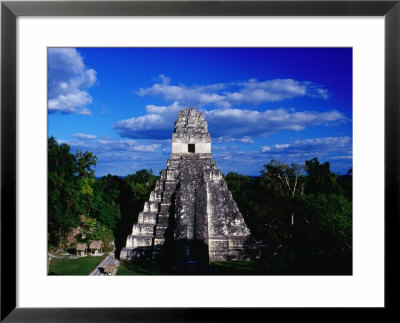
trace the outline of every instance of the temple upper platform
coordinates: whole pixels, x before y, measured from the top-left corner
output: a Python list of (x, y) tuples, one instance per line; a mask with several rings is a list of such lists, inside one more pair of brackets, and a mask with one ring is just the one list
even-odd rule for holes
[(178, 112), (178, 119), (175, 123), (174, 132), (172, 136), (172, 158), (180, 157), (180, 155), (193, 154), (211, 154), (211, 138), (208, 132), (208, 126), (205, 120), (202, 112), (200, 112), (193, 108), (187, 108)]

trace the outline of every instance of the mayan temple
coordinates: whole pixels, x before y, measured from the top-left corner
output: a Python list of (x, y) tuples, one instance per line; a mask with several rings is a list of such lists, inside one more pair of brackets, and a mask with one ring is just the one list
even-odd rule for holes
[(121, 250), (120, 259), (124, 260), (165, 258), (172, 262), (175, 267), (199, 266), (207, 264), (213, 260), (221, 261), (246, 259), (249, 255), (247, 251), (250, 233), (220, 171), (217, 167), (211, 153), (211, 139), (203, 114), (192, 107), (179, 111), (172, 136), (172, 152), (165, 169), (161, 171), (159, 180), (157, 180), (156, 185), (138, 218), (138, 222), (133, 225), (132, 233), (127, 238), (126, 246)]

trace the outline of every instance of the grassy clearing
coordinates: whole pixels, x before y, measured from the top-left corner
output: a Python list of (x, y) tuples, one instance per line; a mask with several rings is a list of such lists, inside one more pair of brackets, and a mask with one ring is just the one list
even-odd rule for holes
[(105, 254), (102, 256), (91, 256), (83, 257), (75, 259), (70, 259), (67, 257), (59, 258), (55, 258), (51, 260), (49, 268), (49, 275), (89, 275), (101, 262), (107, 255)]
[(120, 264), (119, 268), (116, 275), (165, 275), (166, 273), (161, 270), (157, 265), (156, 263), (152, 262), (145, 263), (145, 262), (140, 263), (136, 263), (127, 261), (121, 261)]
[[(256, 261), (231, 261), (229, 262), (211, 262), (208, 273), (202, 274), (203, 275), (264, 275), (269, 274), (266, 267)], [(162, 270), (157, 263), (153, 262), (136, 262), (122, 261), (117, 272), (117, 275), (171, 275), (171, 273)]]

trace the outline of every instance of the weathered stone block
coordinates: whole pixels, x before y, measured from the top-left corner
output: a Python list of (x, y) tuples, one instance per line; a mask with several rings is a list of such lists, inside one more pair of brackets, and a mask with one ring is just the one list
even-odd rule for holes
[(157, 212), (140, 212), (138, 218), (138, 223), (152, 224), (156, 224)]
[(145, 235), (143, 236), (153, 235), (154, 233), (154, 224), (153, 224), (138, 223), (133, 225), (132, 235), (141, 235), (139, 236)]

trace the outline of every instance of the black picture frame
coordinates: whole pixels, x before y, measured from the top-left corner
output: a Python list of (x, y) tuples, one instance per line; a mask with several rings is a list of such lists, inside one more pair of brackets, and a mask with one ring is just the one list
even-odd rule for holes
[(400, 87), (400, 0), (390, 1), (385, 0), (375, 1), (273, 1), (264, 0), (260, 1), (65, 1), (1, 1), (1, 8), (1, 286), (1, 321), (10, 322), (84, 322), (173, 321), (238, 321), (243, 313), (249, 318), (265, 315), (262, 309), (237, 309), (217, 308), (212, 309), (158, 308), (51, 308), (16, 308), (16, 302), (16, 187), (16, 20), (18, 16), (385, 16), (385, 187), (385, 310), (395, 309), (395, 297), (393, 293), (398, 286), (395, 262), (398, 255), (399, 207), (400, 149), (399, 145)]

